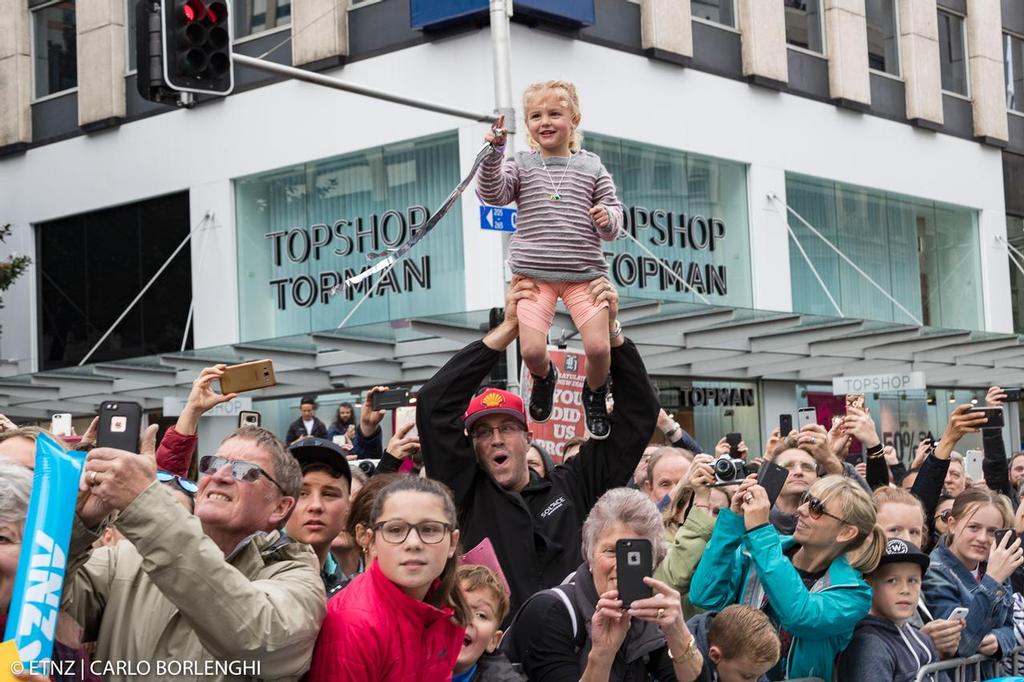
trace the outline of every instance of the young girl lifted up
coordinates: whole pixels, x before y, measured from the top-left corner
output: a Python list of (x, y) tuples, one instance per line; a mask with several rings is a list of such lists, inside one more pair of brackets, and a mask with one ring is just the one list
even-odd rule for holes
[(510, 245), (509, 264), (514, 276), (535, 279), (539, 289), (536, 300), (522, 300), (518, 306), (520, 346), (523, 360), (534, 378), (528, 413), (535, 422), (545, 422), (550, 416), (558, 373), (547, 352), (547, 339), (558, 297), (562, 299), (580, 333), (587, 358), (586, 379), (582, 394), (587, 429), (593, 439), (606, 439), (611, 431), (605, 400), (610, 359), (610, 338), (622, 333), (619, 325), (610, 330), (606, 303), (594, 305), (588, 290), (592, 281), (608, 273), (600, 241), (616, 239), (623, 220), (623, 206), (616, 196), (614, 181), (597, 156), (581, 149), (579, 101), (574, 84), (566, 81), (549, 81), (528, 86), (524, 94), (524, 110), (530, 150), (503, 160), (506, 129), (498, 128), (484, 138), (498, 147), (482, 164), (477, 176), (477, 195), (486, 203), (501, 205), (516, 202), (518, 210), (517, 228)]

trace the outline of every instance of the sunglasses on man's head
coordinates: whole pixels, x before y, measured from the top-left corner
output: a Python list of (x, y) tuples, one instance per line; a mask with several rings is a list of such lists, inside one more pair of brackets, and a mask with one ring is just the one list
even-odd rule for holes
[(824, 502), (819, 498), (808, 493), (804, 493), (801, 497), (800, 506), (807, 504), (809, 515), (814, 519), (819, 519), (823, 515), (828, 516), (843, 523), (847, 523), (846, 520), (827, 511)]
[(190, 496), (196, 495), (198, 488), (197, 483), (189, 479), (181, 477), (168, 471), (158, 470), (156, 476), (157, 480), (161, 483), (175, 482), (178, 488)]
[(233, 478), (238, 481), (253, 483), (262, 475), (272, 482), (280, 491), (284, 495), (288, 495), (279, 483), (257, 464), (242, 460), (229, 460), (223, 457), (215, 455), (208, 455), (200, 458), (199, 463), (199, 471), (203, 474), (213, 474), (220, 470), (226, 465), (231, 464), (230, 472)]

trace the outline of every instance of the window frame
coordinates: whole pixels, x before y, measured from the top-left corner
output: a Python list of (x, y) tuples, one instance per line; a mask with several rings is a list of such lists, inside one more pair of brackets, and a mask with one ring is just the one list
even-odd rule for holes
[[(350, 0), (350, 3), (348, 7), (349, 12), (360, 9), (364, 7), (369, 6), (383, 2), (385, 0)], [(630, 0), (635, 1), (639, 3), (639, 0)]]
[[(871, 68), (869, 63), (869, 74), (874, 74), (902, 82), (904, 82), (903, 72), (904, 68), (902, 50), (901, 31), (901, 27), (899, 13), (899, 9), (897, 4), (898, 0), (887, 0), (892, 3), (894, 27), (896, 44), (897, 64), (897, 73), (895, 74)], [(867, 18), (867, 9), (865, 5), (865, 21)]]
[(945, 13), (950, 16), (959, 18), (961, 23), (961, 41), (964, 49), (963, 58), (964, 79), (967, 93), (963, 94), (948, 90), (942, 87), (941, 78), (941, 40), (939, 40), (940, 54), (940, 88), (941, 94), (950, 96), (968, 101), (972, 101), (972, 87), (968, 62), (967, 37), (967, 27), (966, 16), (943, 7), (937, 7), (937, 14)]
[[(692, 0), (687, 0), (690, 2), (691, 16), (691, 20), (695, 22), (740, 33), (738, 24), (739, 16), (737, 4), (737, 0), (722, 0), (729, 2), (732, 7), (732, 13), (735, 20), (735, 24), (728, 24), (701, 17), (694, 16), (692, 9)], [(382, 0), (367, 0), (370, 2), (378, 2)]]
[[(272, 28), (266, 29), (256, 32), (251, 33), (239, 38), (235, 36), (234, 28), (232, 25), (232, 46), (246, 43), (255, 39), (291, 30), (293, 24), (291, 11), (290, 10), (287, 24), (275, 26)], [(235, 10), (235, 4), (233, 1), (231, 10), (232, 14)], [(290, 1), (288, 6), (293, 7)], [(235, 20), (232, 17), (232, 22)]]
[[(785, 38), (786, 49), (795, 51), (828, 60), (829, 56), (828, 52), (829, 46), (826, 33), (824, 0), (814, 0), (818, 5), (819, 20), (818, 20), (822, 46), (822, 52), (788, 43), (788, 37)], [(784, 17), (784, 33), (785, 31), (785, 15)]]
[[(66, 0), (49, 0), (28, 8), (30, 15), (30, 58), (32, 63), (31, 76), (31, 89), (32, 95), (31, 104), (40, 103), (78, 92), (77, 73), (76, 75), (76, 86), (37, 97), (37, 79), (36, 38), (37, 34), (36, 27), (36, 13), (60, 4)], [(75, 7), (76, 31), (77, 29), (77, 1)], [(77, 66), (77, 38), (76, 40), (76, 68)]]
[[(1005, 39), (1006, 37), (1010, 37), (1021, 42), (1021, 53), (1024, 57), (1024, 35), (1018, 34), (1014, 32), (1003, 29), (1001, 32)], [(1008, 114), (1020, 117), (1024, 117), (1024, 111), (1019, 111), (1010, 107), (1007, 102), (1006, 109)], [(1005, 75), (1006, 59), (1005, 53), (1003, 57), (1004, 75), (1004, 93), (1006, 89)], [(1024, 106), (1024, 92), (1021, 93), (1022, 102), (1022, 106)]]
[(129, 15), (130, 12), (134, 12), (134, 4), (133, 0), (124, 0), (125, 10), (124, 23), (125, 21), (125, 43), (126, 47), (124, 77), (138, 74), (137, 64), (135, 69), (131, 68), (131, 58), (134, 51), (132, 48), (132, 34)]

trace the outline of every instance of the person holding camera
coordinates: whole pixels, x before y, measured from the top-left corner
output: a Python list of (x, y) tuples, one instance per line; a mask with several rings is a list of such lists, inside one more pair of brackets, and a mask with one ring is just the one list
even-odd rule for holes
[(797, 509), (798, 520), (792, 537), (781, 536), (769, 522), (770, 507), (767, 493), (752, 474), (742, 483), (732, 499), (731, 508), (722, 510), (690, 585), (690, 600), (698, 607), (718, 611), (735, 602), (763, 610), (779, 630), (782, 646), (780, 663), (768, 674), (772, 680), (794, 677), (818, 677), (831, 680), (836, 656), (848, 643), (856, 624), (870, 609), (871, 591), (861, 574), (875, 569), (885, 546), (885, 532), (878, 526), (872, 500), (858, 484), (842, 476), (829, 475), (812, 484)]
[(660, 514), (648, 497), (635, 489), (615, 488), (600, 497), (582, 525), (584, 563), (562, 584), (531, 596), (516, 615), (502, 640), (501, 649), (512, 662), (520, 663), (530, 682), (629, 682), (644, 679), (692, 681), (699, 677), (704, 661), (693, 636), (685, 626), (679, 593), (663, 582), (649, 577), (654, 566), (636, 566), (652, 596), (623, 604), (619, 590), (627, 579), (627, 568), (617, 562), (616, 542), (625, 539), (649, 544), (652, 561), (657, 564), (665, 554), (665, 540)]

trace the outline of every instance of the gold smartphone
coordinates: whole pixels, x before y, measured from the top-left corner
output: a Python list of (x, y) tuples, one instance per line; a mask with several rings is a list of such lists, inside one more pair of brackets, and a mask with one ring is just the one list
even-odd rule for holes
[(226, 367), (220, 378), (221, 394), (236, 393), (270, 387), (276, 385), (276, 380), (272, 361), (268, 359), (263, 359)]
[(849, 412), (849, 408), (853, 407), (859, 410), (865, 410), (865, 398), (864, 394), (846, 394), (846, 403), (847, 413)]

